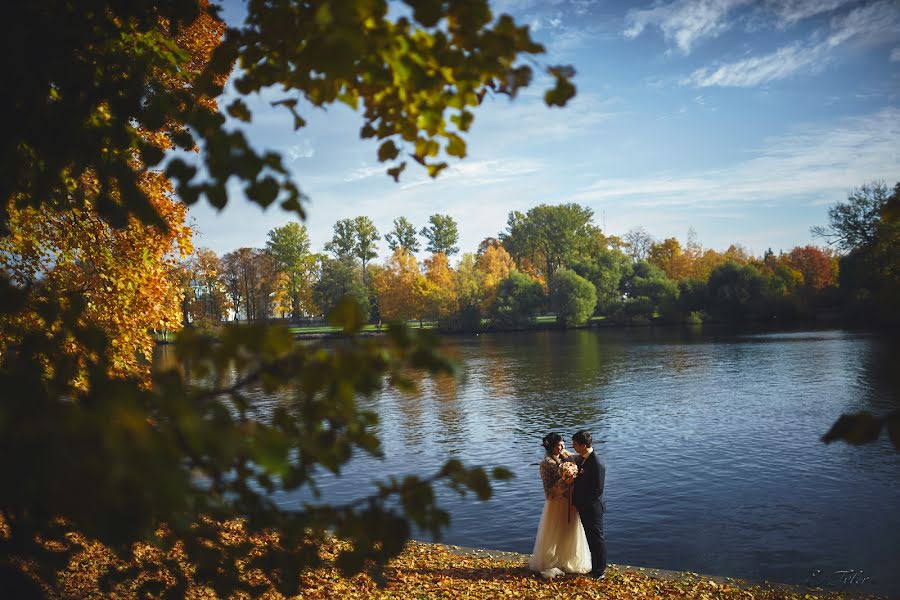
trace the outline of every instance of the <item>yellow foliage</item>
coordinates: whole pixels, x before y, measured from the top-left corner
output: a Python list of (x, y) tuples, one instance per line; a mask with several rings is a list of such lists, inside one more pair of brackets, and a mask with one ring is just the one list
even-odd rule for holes
[(414, 256), (403, 248), (398, 248), (382, 269), (377, 272), (372, 280), (379, 302), (379, 309), (382, 320), (389, 321), (403, 321), (422, 318), (424, 312), (427, 284), (425, 279), (420, 272)]
[(480, 276), (481, 306), (482, 314), (487, 313), (495, 302), (500, 282), (509, 276), (510, 272), (515, 268), (515, 264), (510, 254), (501, 246), (491, 246), (486, 249), (484, 253), (477, 258), (476, 267)]

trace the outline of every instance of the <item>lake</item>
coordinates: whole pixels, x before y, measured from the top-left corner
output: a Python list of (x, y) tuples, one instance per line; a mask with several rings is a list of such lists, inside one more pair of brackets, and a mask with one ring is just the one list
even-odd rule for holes
[[(871, 334), (835, 330), (738, 333), (728, 329), (648, 327), (614, 329), (528, 332), (447, 337), (448, 349), (462, 366), (459, 380), (425, 380), (417, 397), (386, 391), (363, 404), (380, 414), (379, 433), (387, 456), (383, 462), (365, 456), (354, 458), (341, 477), (324, 477), (321, 488), (337, 503), (370, 492), (373, 475), (434, 472), (448, 458), (459, 458), (470, 464), (501, 465), (515, 472), (515, 480), (495, 484), (493, 499), (482, 503), (441, 490), (442, 504), (453, 516), (442, 542), (530, 553), (544, 501), (537, 465), (543, 455), (541, 437), (552, 430), (563, 434), (569, 448), (572, 433), (583, 428), (593, 432), (594, 446), (607, 465), (605, 526), (610, 562), (779, 582), (847, 584), (845, 589), (900, 595), (900, 456), (885, 438), (868, 446), (826, 445), (818, 440), (842, 412), (870, 410), (880, 414), (900, 405), (900, 351), (897, 342)], [(299, 507), (305, 496), (284, 493), (277, 498), (284, 507)]]

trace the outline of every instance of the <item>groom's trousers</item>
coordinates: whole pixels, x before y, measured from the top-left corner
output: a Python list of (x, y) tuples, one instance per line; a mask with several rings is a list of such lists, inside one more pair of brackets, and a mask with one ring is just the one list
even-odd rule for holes
[(603, 525), (603, 518), (604, 514), (603, 507), (599, 500), (595, 502), (579, 508), (579, 515), (584, 529), (591, 555), (592, 565), (591, 574), (597, 576), (603, 574), (607, 566), (607, 554), (604, 536)]

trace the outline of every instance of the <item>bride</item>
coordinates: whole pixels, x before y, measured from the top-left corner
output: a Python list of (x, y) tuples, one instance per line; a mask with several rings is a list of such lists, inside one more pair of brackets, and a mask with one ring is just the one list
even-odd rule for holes
[(542, 444), (547, 453), (540, 465), (540, 473), (546, 498), (532, 554), (529, 560), (529, 568), (547, 578), (552, 578), (565, 573), (588, 573), (591, 569), (591, 555), (583, 527), (577, 512), (570, 508), (571, 486), (562, 480), (560, 466), (570, 459), (560, 435), (555, 433), (551, 433), (544, 437)]

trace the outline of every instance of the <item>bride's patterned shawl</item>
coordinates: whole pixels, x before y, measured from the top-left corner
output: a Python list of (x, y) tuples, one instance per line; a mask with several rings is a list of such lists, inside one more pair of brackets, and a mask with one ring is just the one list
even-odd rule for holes
[(558, 499), (568, 496), (570, 487), (561, 481), (560, 472), (560, 465), (567, 460), (572, 460), (570, 454), (564, 457), (556, 458), (548, 455), (540, 462), (540, 473), (543, 485), (546, 500)]

